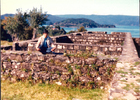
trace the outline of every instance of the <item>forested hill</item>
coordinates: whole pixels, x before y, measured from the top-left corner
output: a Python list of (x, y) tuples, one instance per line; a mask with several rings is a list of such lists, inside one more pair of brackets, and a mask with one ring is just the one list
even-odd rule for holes
[[(139, 16), (133, 16), (117, 15), (87, 15), (77, 14), (73, 15), (75, 14), (72, 14), (68, 15), (70, 14), (64, 15), (56, 15), (46, 14), (50, 16), (48, 17), (49, 21), (47, 21), (47, 24), (58, 22), (69, 18), (84, 18), (88, 19), (93, 20), (98, 23), (101, 24), (107, 24), (120, 25), (135, 26), (139, 26)], [(1, 19), (4, 19), (5, 16), (14, 16), (14, 14), (3, 14), (5, 15), (1, 15)]]
[[(52, 24), (56, 22), (61, 21), (67, 18), (62, 18), (54, 15), (48, 14), (47, 13), (48, 18), (48, 22), (47, 20), (46, 24)], [(2, 16), (1, 14), (1, 19), (5, 19), (4, 18), (9, 16), (12, 17), (15, 15), (13, 14), (3, 14)]]
[(4, 18), (9, 16), (12, 17), (15, 15), (13, 14), (3, 14), (5, 15), (1, 15), (1, 19), (5, 19)]
[(108, 24), (119, 25), (134, 26), (139, 26), (139, 16), (134, 16), (120, 15), (90, 15), (76, 14), (67, 14), (65, 15), (56, 15), (56, 16), (64, 18), (84, 18), (93, 20), (98, 23), (101, 24)]
[(58, 25), (62, 27), (78, 27), (82, 26), (92, 28), (102, 27), (107, 28), (113, 28), (116, 26), (114, 25), (105, 25), (107, 24), (102, 25), (95, 22), (95, 21), (83, 18), (73, 19), (75, 18), (69, 18), (71, 19), (67, 19), (59, 22), (54, 23), (54, 25)]

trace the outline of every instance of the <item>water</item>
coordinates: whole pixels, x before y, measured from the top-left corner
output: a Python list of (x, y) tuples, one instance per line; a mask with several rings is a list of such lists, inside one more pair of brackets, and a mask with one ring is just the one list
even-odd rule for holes
[[(116, 28), (86, 28), (88, 32), (89, 31), (106, 31), (108, 35), (109, 34), (112, 32), (130, 32), (133, 38), (134, 37), (140, 37), (140, 33), (139, 26), (116, 26)], [(73, 31), (77, 30), (77, 28), (73, 28), (63, 27), (66, 32), (68, 32), (72, 30)]]

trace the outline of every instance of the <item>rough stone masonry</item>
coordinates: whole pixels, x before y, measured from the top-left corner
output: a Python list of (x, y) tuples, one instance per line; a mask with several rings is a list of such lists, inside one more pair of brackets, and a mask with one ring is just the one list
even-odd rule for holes
[(35, 52), (35, 47), (37, 40), (32, 40), (24, 41), (16, 43), (13, 43), (13, 45), (11, 53), (7, 52), (2, 52), (1, 56), (2, 60), (1, 61), (2, 65), (1, 70), (2, 79), (10, 79), (11, 81), (24, 80), (30, 80), (34, 83), (39, 82), (37, 81), (48, 82), (55, 82), (60, 81), (63, 85), (74, 86), (88, 87), (88, 88), (103, 87), (111, 81), (114, 73), (114, 69), (116, 65), (116, 60), (112, 59), (99, 59), (98, 56), (94, 56), (100, 54), (109, 55), (113, 55), (120, 56), (122, 53), (125, 41), (126, 34), (129, 34), (125, 32), (112, 32), (111, 34), (107, 34), (107, 32), (91, 32), (87, 31), (89, 32), (81, 32), (64, 35), (52, 37), (53, 41), (55, 42), (56, 48), (55, 52), (58, 53), (66, 53), (66, 55), (51, 54), (45, 55), (40, 55), (39, 52)]

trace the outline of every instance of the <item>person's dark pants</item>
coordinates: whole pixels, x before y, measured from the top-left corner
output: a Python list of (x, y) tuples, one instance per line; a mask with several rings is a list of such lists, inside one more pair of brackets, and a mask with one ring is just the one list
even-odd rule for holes
[(40, 50), (41, 48), (40, 52), (43, 54), (47, 54), (46, 49), (47, 51), (47, 47), (41, 47)]
[(41, 47), (40, 50), (41, 48), (40, 52), (43, 54), (51, 54), (53, 52), (46, 52), (48, 48), (46, 47)]

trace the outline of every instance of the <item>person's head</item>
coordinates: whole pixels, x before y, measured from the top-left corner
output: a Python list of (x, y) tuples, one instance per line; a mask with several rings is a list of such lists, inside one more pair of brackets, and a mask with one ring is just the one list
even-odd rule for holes
[(47, 37), (49, 32), (47, 31), (49, 30), (44, 29), (43, 34), (44, 37), (46, 38)]

